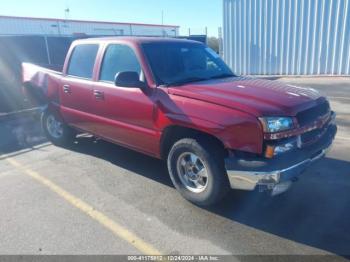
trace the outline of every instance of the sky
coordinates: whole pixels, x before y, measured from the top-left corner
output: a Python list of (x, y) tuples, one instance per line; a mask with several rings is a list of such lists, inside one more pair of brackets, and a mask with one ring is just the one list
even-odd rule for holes
[(173, 25), (180, 25), (180, 35), (188, 35), (188, 28), (191, 28), (191, 34), (204, 34), (206, 26), (207, 27), (209, 36), (218, 36), (218, 29), (222, 24), (222, 0), (52, 0), (2, 0), (0, 3), (0, 15), (41, 17), (54, 18), (65, 18), (65, 14), (64, 10), (68, 7), (70, 9), (69, 18), (74, 19), (103, 21), (124, 22), (147, 23), (158, 24), (162, 24), (162, 10), (164, 14), (164, 24)]

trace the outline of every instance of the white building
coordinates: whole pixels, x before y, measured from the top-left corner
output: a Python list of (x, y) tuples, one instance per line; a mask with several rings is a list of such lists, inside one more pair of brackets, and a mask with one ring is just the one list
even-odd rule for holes
[(95, 21), (72, 20), (44, 18), (21, 17), (9, 16), (0, 16), (0, 35), (13, 36), (23, 35), (64, 36), (82, 36), (86, 35), (91, 36), (118, 36), (125, 35), (148, 36), (179, 36), (179, 26), (169, 25), (146, 24), (134, 23), (105, 22)]

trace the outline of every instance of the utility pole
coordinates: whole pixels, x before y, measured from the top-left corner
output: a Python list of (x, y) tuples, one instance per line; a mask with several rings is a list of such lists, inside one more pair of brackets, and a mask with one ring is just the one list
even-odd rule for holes
[[(162, 27), (164, 24), (164, 10), (162, 10), (161, 15), (161, 21)], [(166, 35), (164, 28), (164, 26), (162, 29), (162, 33), (163, 37), (165, 37), (165, 33)]]
[(64, 8), (65, 17), (65, 20), (68, 20), (69, 18), (70, 10), (68, 6), (65, 10)]
[(164, 25), (164, 10), (162, 10), (161, 17), (161, 24)]
[(222, 27), (220, 27), (218, 28), (218, 32), (219, 48), (219, 53), (221, 58), (223, 58), (224, 54), (223, 53), (223, 38)]

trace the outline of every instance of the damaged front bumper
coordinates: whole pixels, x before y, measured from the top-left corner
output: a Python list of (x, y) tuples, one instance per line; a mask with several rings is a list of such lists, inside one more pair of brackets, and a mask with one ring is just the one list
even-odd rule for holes
[(258, 188), (262, 191), (268, 190), (272, 192), (272, 195), (277, 195), (287, 191), (290, 187), (293, 181), (296, 181), (299, 175), (314, 162), (324, 157), (330, 148), (337, 132), (337, 128), (334, 123), (330, 123), (327, 127), (326, 131), (320, 139), (313, 144), (301, 149), (298, 148), (272, 159), (261, 158), (239, 159), (235, 157), (230, 157), (225, 160), (225, 162), (228, 178), (232, 189), (252, 191)]

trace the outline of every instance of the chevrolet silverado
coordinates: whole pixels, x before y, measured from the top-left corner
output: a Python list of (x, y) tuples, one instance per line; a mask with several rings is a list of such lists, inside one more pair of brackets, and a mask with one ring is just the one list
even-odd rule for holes
[(36, 90), (45, 101), (46, 105), (42, 116), (42, 127), (49, 140), (56, 145), (64, 145), (73, 140), (79, 132), (90, 133), (97, 137), (166, 161), (172, 182), (184, 198), (198, 205), (211, 205), (220, 201), (230, 189), (267, 191), (275, 195), (285, 192), (304, 170), (313, 162), (324, 157), (336, 134), (335, 113), (331, 110), (329, 102), (315, 90), (293, 86), (277, 82), (235, 75), (214, 51), (203, 44), (188, 40), (136, 37), (116, 37), (78, 40), (73, 43), (68, 53), (61, 73), (27, 63), (23, 63), (23, 83), (26, 90)]

